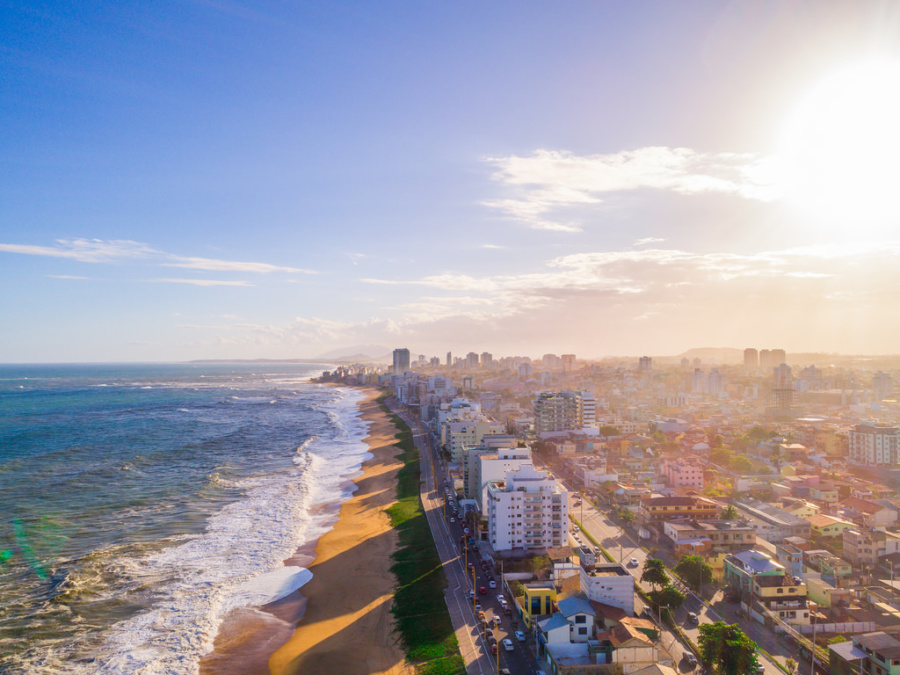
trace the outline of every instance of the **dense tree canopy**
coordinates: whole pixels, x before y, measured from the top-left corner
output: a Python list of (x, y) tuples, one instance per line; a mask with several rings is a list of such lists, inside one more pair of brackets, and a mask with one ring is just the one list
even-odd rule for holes
[(737, 624), (726, 624), (722, 621), (711, 624), (701, 624), (699, 628), (699, 649), (702, 660), (711, 666), (713, 671), (719, 675), (745, 675), (749, 673), (754, 673), (758, 665), (756, 644), (744, 633)]
[(640, 581), (646, 583), (648, 583), (658, 588), (663, 588), (670, 585), (670, 580), (666, 572), (665, 565), (662, 560), (654, 558), (647, 558), (644, 564), (642, 575)]
[(695, 590), (701, 590), (703, 585), (711, 583), (713, 579), (713, 570), (700, 555), (687, 555), (682, 557), (674, 569), (679, 576)]

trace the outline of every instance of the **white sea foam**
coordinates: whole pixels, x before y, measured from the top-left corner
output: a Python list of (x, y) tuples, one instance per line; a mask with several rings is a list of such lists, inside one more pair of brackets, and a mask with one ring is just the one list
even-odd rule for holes
[(118, 566), (143, 586), (158, 590), (164, 597), (148, 610), (112, 626), (94, 655), (94, 663), (69, 667), (69, 672), (111, 675), (192, 675), (198, 672), (200, 657), (212, 650), (212, 642), (224, 615), (234, 608), (268, 603), (302, 586), (312, 576), (307, 569), (282, 565), (303, 543), (315, 541), (334, 524), (336, 514), (325, 511), (313, 517), (310, 513), (312, 506), (344, 499), (353, 491), (346, 488), (348, 477), (354, 476), (368, 455), (364, 439), (368, 425), (358, 418), (356, 403), (362, 395), (354, 390), (334, 389), (334, 398), (322, 407), (332, 422), (330, 432), (311, 439), (294, 458), (295, 467), (277, 474), (244, 479), (236, 484), (245, 491), (244, 497), (210, 518), (204, 534), (150, 555), (116, 560)]

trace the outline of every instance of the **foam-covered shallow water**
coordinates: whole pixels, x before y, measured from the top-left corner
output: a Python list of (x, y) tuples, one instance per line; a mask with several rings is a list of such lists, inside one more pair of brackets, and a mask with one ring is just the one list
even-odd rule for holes
[(347, 497), (368, 448), (362, 441), (367, 431), (357, 412), (358, 391), (309, 384), (306, 380), (322, 369), (307, 366), (183, 365), (175, 366), (0, 366), (0, 663), (0, 673), (196, 673), (200, 657), (209, 652), (222, 617), (232, 609), (274, 601), (306, 583), (310, 572), (283, 564), (298, 547), (315, 540), (333, 524), (335, 509), (319, 508)]

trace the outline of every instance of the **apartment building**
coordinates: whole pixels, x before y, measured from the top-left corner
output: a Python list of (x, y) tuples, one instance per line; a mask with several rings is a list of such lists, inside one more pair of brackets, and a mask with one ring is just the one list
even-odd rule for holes
[(525, 464), (517, 469), (506, 473), (504, 481), (487, 482), (487, 510), (489, 539), (494, 551), (507, 551), (515, 549), (523, 549), (527, 551), (542, 552), (552, 547), (564, 546), (568, 540), (568, 493), (548, 472), (535, 469), (533, 465)]
[(660, 524), (668, 521), (681, 519), (708, 520), (715, 520), (718, 513), (718, 506), (714, 501), (700, 496), (689, 496), (677, 497), (652, 497), (646, 498), (641, 501), (638, 520), (641, 524)]
[[(755, 545), (756, 535), (755, 530), (747, 520), (712, 520), (706, 521), (688, 520), (666, 522), (663, 526), (663, 532), (674, 544), (678, 553), (678, 547), (692, 544), (699, 550), (709, 550), (714, 549), (730, 551), (742, 550)], [(690, 552), (685, 548), (685, 553)]]
[(900, 463), (900, 428), (896, 425), (881, 424), (876, 422), (866, 422), (857, 425), (849, 433), (849, 457), (858, 463), (867, 466), (894, 465)]
[(866, 565), (872, 568), (877, 564), (879, 558), (886, 555), (900, 552), (900, 536), (880, 530), (865, 531), (857, 528), (845, 529), (841, 536), (843, 541), (842, 556), (854, 566)]
[(704, 478), (703, 467), (697, 462), (693, 462), (682, 459), (668, 459), (664, 460), (660, 468), (660, 475), (665, 477), (669, 486), (673, 488), (690, 487), (698, 490), (702, 490), (704, 486)]

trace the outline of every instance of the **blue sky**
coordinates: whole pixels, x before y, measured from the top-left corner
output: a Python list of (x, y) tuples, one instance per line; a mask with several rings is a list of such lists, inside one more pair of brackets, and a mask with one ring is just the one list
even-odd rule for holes
[[(497, 354), (673, 354), (694, 346), (781, 346), (793, 351), (892, 352), (897, 279), (897, 214), (887, 198), (897, 140), (890, 124), (870, 111), (900, 109), (900, 102), (876, 92), (896, 89), (899, 12), (891, 3), (801, 2), (458, 2), (262, 3), (220, 2), (103, 3), (5, 3), (0, 12), (0, 314), (0, 361), (152, 361), (203, 358), (307, 358), (338, 347), (369, 343), (409, 347), (418, 354), (489, 350)], [(829, 144), (807, 135), (809, 129), (844, 142)]]

